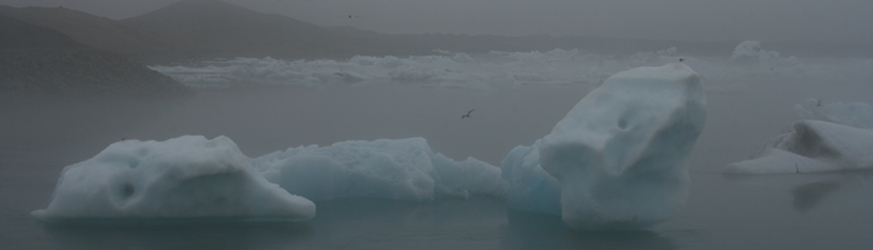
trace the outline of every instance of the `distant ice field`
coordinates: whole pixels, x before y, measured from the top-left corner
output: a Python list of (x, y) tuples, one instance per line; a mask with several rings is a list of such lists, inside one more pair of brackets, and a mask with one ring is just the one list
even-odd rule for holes
[(832, 78), (873, 78), (873, 59), (840, 59), (798, 58), (763, 49), (756, 41), (747, 41), (740, 44), (732, 54), (721, 57), (699, 57), (684, 55), (675, 47), (662, 50), (625, 55), (606, 55), (583, 53), (576, 49), (568, 50), (556, 49), (549, 51), (512, 52), (494, 51), (483, 54), (454, 53), (449, 51), (435, 50), (433, 55), (423, 56), (395, 57), (355, 56), (347, 60), (300, 60), (292, 61), (269, 58), (218, 58), (185, 65), (161, 65), (149, 66), (154, 70), (170, 76), (188, 86), (204, 88), (213, 87), (229, 87), (233, 85), (284, 85), (307, 86), (361, 85), (371, 83), (392, 82), (398, 84), (443, 88), (487, 89), (502, 88), (515, 88), (528, 85), (576, 85), (592, 89), (600, 85), (606, 78), (615, 73), (637, 67), (660, 65), (681, 60), (702, 75), (708, 93), (748, 92), (751, 78), (776, 77), (789, 79)]

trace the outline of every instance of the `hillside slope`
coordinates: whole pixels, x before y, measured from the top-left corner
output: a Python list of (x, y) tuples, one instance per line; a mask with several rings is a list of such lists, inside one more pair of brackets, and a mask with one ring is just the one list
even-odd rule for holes
[(265, 14), (216, 0), (185, 0), (143, 15), (119, 21), (124, 25), (138, 31), (141, 37), (147, 38), (150, 42), (168, 45), (177, 50), (200, 56), (264, 56), (306, 58), (311, 58), (354, 55), (368, 50), (371, 44), (358, 40), (352, 40), (347, 36), (330, 32), (318, 26), (276, 14)]
[(32, 7), (18, 8), (6, 6), (0, 6), (0, 15), (14, 18), (38, 26), (48, 27), (66, 35), (76, 41), (89, 47), (126, 55), (139, 55), (168, 50), (162, 45), (151, 43), (139, 36), (137, 32), (121, 24), (117, 21), (61, 7), (53, 8)]
[(53, 98), (110, 97), (173, 97), (190, 95), (193, 91), (168, 77), (149, 69), (145, 66), (124, 56), (109, 52), (96, 50), (76, 42), (71, 38), (55, 30), (30, 24), (10, 17), (0, 16), (0, 56), (0, 96), (41, 96)]

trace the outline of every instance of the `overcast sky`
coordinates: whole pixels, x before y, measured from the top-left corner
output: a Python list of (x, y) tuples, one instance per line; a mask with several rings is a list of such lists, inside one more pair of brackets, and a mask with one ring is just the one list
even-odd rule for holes
[[(554, 35), (584, 35), (636, 38), (699, 40), (802, 40), (873, 41), (873, 0), (836, 0), (832, 1), (812, 0), (224, 0), (256, 11), (281, 14), (300, 20), (324, 26), (348, 26), (385, 33), (429, 33), (523, 35), (545, 34)], [(170, 4), (178, 0), (0, 0), (0, 4), (16, 6), (61, 6), (115, 19), (120, 19), (143, 14)], [(349, 19), (348, 14), (360, 17)]]

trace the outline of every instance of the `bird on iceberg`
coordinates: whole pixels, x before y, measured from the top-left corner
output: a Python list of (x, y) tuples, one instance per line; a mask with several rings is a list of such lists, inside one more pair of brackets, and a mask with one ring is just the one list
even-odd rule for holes
[(468, 118), (472, 117), (469, 115), (474, 111), (477, 109), (472, 109), (468, 111), (467, 114), (463, 115), (462, 115), (461, 119)]

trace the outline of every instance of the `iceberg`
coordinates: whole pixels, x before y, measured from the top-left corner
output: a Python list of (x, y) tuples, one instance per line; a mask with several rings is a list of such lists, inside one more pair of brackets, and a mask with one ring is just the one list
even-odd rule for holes
[(723, 172), (727, 174), (784, 174), (807, 173), (861, 169), (873, 167), (873, 130), (864, 129), (831, 122), (815, 120), (803, 120), (794, 124), (792, 132), (786, 133), (771, 139), (766, 144), (763, 150), (752, 159), (730, 164), (726, 166)]
[(47, 221), (103, 220), (124, 219), (190, 219), (215, 218), (274, 219), (294, 221), (307, 220), (315, 216), (315, 204), (309, 200), (289, 193), (275, 184), (270, 183), (251, 166), (249, 160), (229, 138), (222, 136), (209, 140), (202, 136), (183, 136), (161, 142), (153, 141), (124, 140), (112, 144), (91, 159), (65, 167), (47, 208), (32, 212), (33, 216)]
[(317, 201), (351, 197), (363, 197), (415, 201), (427, 201), (442, 197), (468, 198), (473, 195), (484, 195), (504, 197), (509, 185), (500, 177), (501, 173), (500, 169), (484, 162), (471, 158), (457, 162), (441, 154), (433, 152), (425, 139), (419, 137), (395, 140), (383, 139), (372, 141), (351, 141), (339, 142), (327, 147), (320, 147), (316, 145), (291, 148), (252, 159), (252, 163), (268, 181), (275, 183), (292, 193)]
[(543, 138), (539, 150), (539, 162), (543, 170), (557, 179), (561, 187), (560, 202), (563, 221), (571, 227), (582, 229), (643, 229), (665, 220), (686, 201), (689, 189), (688, 156), (704, 126), (706, 118), (706, 101), (699, 75), (684, 63), (678, 62), (656, 67), (641, 67), (617, 73), (606, 80), (603, 85), (588, 94)]
[(765, 61), (771, 61), (779, 59), (780, 55), (778, 52), (772, 51), (767, 51), (761, 48), (761, 41), (743, 41), (737, 45), (731, 55), (730, 60), (736, 62), (747, 63)]
[(395, 140), (355, 141), (339, 142), (327, 147), (303, 146), (276, 152), (252, 159), (245, 156), (229, 138), (222, 136), (209, 140), (201, 136), (184, 136), (162, 142), (129, 140), (115, 143), (91, 159), (65, 167), (48, 207), (31, 213), (35, 216), (46, 221), (57, 221), (105, 219), (144, 219), (237, 218), (249, 220), (276, 219), (291, 221), (308, 220), (315, 216), (315, 205), (311, 200), (327, 200), (350, 197), (362, 197), (417, 201), (428, 201), (442, 197), (467, 199), (474, 195), (484, 195), (504, 198), (509, 186), (501, 177), (501, 169), (471, 157), (459, 162), (432, 151), (424, 138), (412, 138)]
[(532, 146), (518, 146), (511, 150), (505, 158), (501, 162), (502, 174), (503, 179), (509, 183), (510, 187), (507, 196), (507, 207), (511, 209), (532, 212), (551, 214), (561, 216), (561, 205), (560, 201), (561, 187), (557, 179), (548, 174), (540, 165), (540, 152), (541, 140), (537, 140)]
[(129, 140), (114, 143), (91, 159), (66, 167), (62, 173), (48, 208), (31, 212), (35, 216), (46, 221), (97, 220), (212, 219), (274, 220), (293, 221), (307, 220), (314, 217), (316, 208), (312, 200), (317, 201), (351, 197), (361, 197), (416, 201), (428, 201), (438, 198), (458, 198), (467, 199), (477, 194), (504, 198), (509, 186), (501, 177), (501, 169), (471, 157), (459, 162), (432, 151), (424, 138), (412, 138), (395, 140), (355, 141), (339, 142), (327, 147), (303, 146), (276, 152), (255, 158), (247, 158), (229, 138), (222, 136), (209, 140), (201, 136), (183, 136), (162, 142)]

